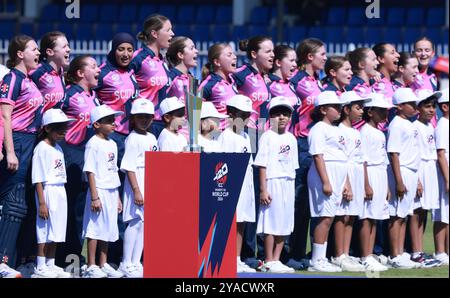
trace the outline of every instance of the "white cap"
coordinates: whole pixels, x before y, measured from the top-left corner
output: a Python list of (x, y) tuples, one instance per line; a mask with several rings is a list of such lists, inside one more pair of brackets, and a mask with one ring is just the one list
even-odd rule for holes
[(409, 102), (415, 102), (415, 104), (418, 100), (417, 96), (416, 95), (412, 90), (411, 88), (398, 88), (394, 93), (393, 98), (392, 96), (392, 101), (394, 105), (397, 105)]
[(185, 107), (185, 105), (183, 101), (178, 98), (174, 96), (175, 97), (170, 97), (163, 100), (160, 104), (161, 115), (164, 115), (168, 113)]
[(202, 119), (207, 118), (216, 118), (223, 119), (229, 117), (226, 115), (222, 115), (224, 114), (219, 113), (212, 102), (203, 102), (202, 105), (200, 118)]
[(362, 101), (365, 103), (370, 102), (371, 100), (371, 98), (365, 97), (361, 97), (357, 92), (353, 91), (346, 91), (341, 94), (340, 97), (341, 102), (346, 105), (357, 101)]
[(274, 108), (278, 106), (283, 106), (287, 108), (292, 112), (294, 109), (288, 99), (283, 96), (278, 96), (272, 98), (269, 105), (269, 111)]
[(116, 111), (112, 110), (109, 106), (105, 105), (102, 105), (94, 107), (90, 113), (90, 119), (92, 124), (96, 122), (105, 117), (113, 115), (116, 116), (123, 114), (123, 112), (121, 111)]
[(147, 114), (154, 115), (154, 107), (153, 103), (149, 100), (145, 98), (137, 98), (137, 99), (133, 101), (131, 110), (130, 114)]
[(71, 119), (66, 116), (66, 115), (62, 110), (58, 109), (50, 109), (45, 112), (44, 113), (42, 119), (42, 126), (44, 126), (55, 123), (62, 123), (76, 121), (76, 119)]
[(364, 104), (364, 107), (374, 107), (390, 109), (394, 106), (390, 104), (388, 100), (383, 94), (379, 93), (372, 93), (367, 96), (372, 100)]
[(252, 102), (250, 98), (244, 95), (239, 94), (231, 97), (227, 102), (227, 106), (230, 106), (245, 112), (251, 112), (255, 113), (257, 112), (252, 109)]
[(442, 92), (438, 91), (434, 92), (428, 89), (419, 89), (421, 90), (417, 90), (416, 94), (418, 98), (418, 100), (416, 103), (417, 105), (421, 102), (433, 96), (437, 99), (438, 99), (442, 96)]
[(322, 91), (316, 98), (315, 104), (316, 108), (318, 106), (333, 104), (343, 104), (343, 103), (336, 94), (336, 92), (332, 91)]
[(449, 88), (448, 88), (441, 90), (442, 96), (438, 99), (438, 103), (448, 103), (449, 101)]

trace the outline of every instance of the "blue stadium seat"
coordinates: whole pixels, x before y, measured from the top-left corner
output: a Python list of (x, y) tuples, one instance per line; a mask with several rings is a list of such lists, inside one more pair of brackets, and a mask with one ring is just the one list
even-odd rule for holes
[(230, 41), (230, 25), (215, 25), (212, 29), (211, 34), (211, 38), (213, 41), (222, 42), (226, 42)]
[(347, 22), (346, 13), (346, 9), (343, 7), (331, 7), (328, 11), (327, 16), (327, 20), (325, 20), (325, 23), (329, 25), (345, 25)]
[(365, 14), (365, 8), (361, 7), (350, 7), (348, 11), (347, 24), (350, 25), (362, 25), (366, 24), (367, 20), (367, 18)]
[(385, 25), (391, 25), (389, 26), (396, 25), (403, 25), (405, 21), (405, 9), (401, 7), (395, 7), (393, 8), (387, 9), (387, 21)]
[(445, 24), (445, 10), (440, 7), (433, 7), (428, 10), (427, 15), (426, 25), (429, 26), (440, 26)]
[(61, 17), (62, 14), (64, 17), (64, 11), (62, 11), (62, 7), (60, 5), (54, 4), (49, 4), (45, 6), (44, 6), (41, 11), (41, 20), (44, 21), (44, 20), (47, 21), (51, 22), (58, 21)]
[(104, 40), (108, 41), (112, 39), (113, 35), (113, 27), (112, 23), (98, 23), (97, 25), (96, 32), (95, 37), (96, 35), (96, 39), (100, 40)]
[(172, 23), (177, 23), (176, 14), (176, 6), (172, 5), (161, 5), (159, 9), (159, 14), (163, 15), (170, 19)]
[(7, 3), (6, 5), (6, 9), (5, 11), (9, 13), (13, 13), (17, 12), (18, 9), (16, 3)]
[(210, 39), (210, 25), (197, 25), (190, 31), (192, 32), (191, 36), (194, 42), (198, 42), (209, 41)]
[[(343, 26), (327, 26), (326, 28), (325, 26), (326, 37), (325, 42), (340, 43), (346, 41), (346, 34)], [(360, 28), (358, 27), (357, 27), (355, 28)], [(354, 41), (352, 42), (357, 42), (355, 41)]]
[(6, 39), (10, 40), (16, 33), (16, 22), (12, 20), (2, 20), (2, 24), (0, 27), (0, 38), (2, 39)]
[[(384, 40), (383, 41), (386, 42), (396, 44), (402, 41), (402, 28), (400, 27), (394, 27), (388, 26), (390, 27), (385, 28)], [(381, 42), (381, 41), (377, 41), (377, 42)]]
[(184, 24), (175, 24), (173, 29), (175, 34), (175, 36), (185, 36), (191, 38), (192, 38), (192, 34), (191, 30), (190, 25)]
[(287, 25), (284, 25), (282, 28), (282, 38), (280, 39), (279, 40), (277, 34), (278, 34), (276, 26), (272, 26), (270, 30), (270, 36), (271, 36), (274, 43), (279, 42), (284, 42), (282, 43), (288, 42), (288, 37), (290, 29)]
[(216, 12), (216, 19), (215, 23), (218, 24), (231, 24), (232, 22), (232, 6), (230, 5), (221, 5), (217, 7)]
[(90, 40), (94, 39), (93, 32), (93, 27), (91, 23), (82, 23), (78, 24), (75, 34), (75, 38), (79, 40)]
[(212, 24), (215, 22), (216, 12), (214, 7), (210, 5), (202, 5), (197, 8), (197, 11), (195, 21), (198, 24)]
[(270, 36), (270, 33), (267, 26), (261, 25), (250, 25), (252, 26), (248, 26), (248, 33), (249, 37), (251, 37), (259, 35)]
[(443, 28), (442, 29), (442, 42), (448, 45), (449, 43), (449, 28), (447, 27)]
[(295, 43), (299, 42), (307, 37), (307, 28), (303, 26), (292, 26), (294, 27), (290, 27), (288, 30), (287, 40), (290, 42), (294, 42)]
[(409, 8), (406, 13), (406, 25), (409, 26), (419, 26), (423, 24), (424, 20), (424, 12), (425, 14), (424, 8), (414, 7), (410, 8)]
[(18, 33), (28, 35), (33, 37), (35, 36), (34, 31), (34, 24), (32, 23), (19, 23), (19, 29)]
[(85, 22), (94, 22), (98, 20), (99, 13), (99, 9), (98, 5), (94, 4), (84, 4), (86, 5), (81, 5), (80, 12), (80, 21)]
[[(422, 35), (416, 37), (416, 39), (412, 41), (414, 41), (419, 38), (423, 36), (425, 36), (430, 39), (433, 43), (437, 44), (438, 43), (443, 43), (443, 40), (442, 31), (440, 27), (425, 27), (425, 30), (424, 30)], [(447, 39), (448, 41), (448, 36)]]
[[(423, 36), (423, 32), (422, 27), (406, 27), (404, 30), (403, 35), (403, 39), (401, 40), (405, 43), (412, 43), (419, 38)], [(439, 33), (437, 34), (440, 34), (440, 32), (439, 28), (435, 28), (438, 29), (435, 31)]]
[(177, 23), (180, 24), (191, 24), (194, 22), (195, 18), (195, 7), (192, 5), (183, 5), (178, 8), (177, 19)]
[(99, 10), (100, 14), (100, 21), (105, 22), (111, 22), (109, 23), (115, 22), (118, 20), (119, 12), (119, 7), (118, 5), (110, 4), (104, 4), (106, 5), (102, 5)]
[(249, 37), (248, 30), (248, 26), (247, 26), (241, 25), (243, 26), (232, 26), (231, 35), (231, 40), (237, 43), (238, 42), (241, 40), (246, 39)]
[(38, 26), (36, 32), (36, 38), (39, 39), (46, 33), (52, 31), (56, 30), (54, 29), (55, 27), (53, 22), (48, 22), (42, 21), (38, 23), (35, 24)]
[(366, 42), (366, 35), (365, 28), (363, 27), (353, 26), (355, 27), (348, 27), (347, 32), (346, 38), (346, 42), (358, 43), (362, 43)]
[(327, 37), (326, 30), (324, 27), (318, 26), (312, 26), (314, 27), (310, 27), (308, 32), (308, 36), (312, 38), (317, 38), (325, 42), (327, 42)]
[(268, 7), (260, 6), (256, 6), (251, 12), (250, 18), (249, 20), (249, 24), (254, 25), (267, 25), (269, 21), (269, 9)]
[(73, 22), (63, 22), (65, 23), (60, 23), (56, 25), (56, 30), (63, 32), (66, 36), (68, 40), (70, 40), (75, 38), (74, 31), (75, 31), (74, 28), (75, 23)]
[[(276, 19), (278, 14), (278, 10), (277, 7), (271, 7), (273, 8), (269, 8), (269, 25), (272, 21), (273, 20), (276, 24)], [(288, 10), (286, 6), (283, 9), (283, 15), (284, 15), (288, 14)]]
[(383, 41), (384, 36), (384, 32), (383, 27), (377, 26), (370, 26), (366, 28), (365, 38), (366, 38), (365, 42), (370, 43), (370, 44), (375, 42), (382, 41)]
[(136, 21), (137, 15), (137, 5), (133, 4), (125, 4), (121, 6), (119, 14), (119, 22), (130, 23), (132, 23)]
[(134, 24), (130, 23), (118, 23), (114, 31), (114, 33), (125, 32), (131, 34), (132, 36), (135, 35), (135, 31), (136, 32), (134, 28)]
[(143, 23), (150, 15), (158, 13), (158, 11), (159, 9), (157, 5), (147, 4), (140, 6), (140, 8), (138, 14), (138, 19), (139, 23), (143, 24)]

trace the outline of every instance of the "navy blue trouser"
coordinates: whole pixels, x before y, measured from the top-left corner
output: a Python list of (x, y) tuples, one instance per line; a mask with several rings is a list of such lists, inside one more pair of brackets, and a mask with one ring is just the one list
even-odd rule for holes
[[(9, 265), (15, 266), (17, 245), (19, 233), (23, 222), (27, 215), (28, 207), (26, 196), (27, 189), (31, 189), (30, 173), (32, 156), (34, 147), (36, 140), (36, 135), (27, 133), (13, 132), (13, 141), (15, 153), (19, 163), (18, 171), (14, 172), (7, 171), (6, 165), (6, 153), (4, 159), (0, 164), (0, 203), (3, 207), (0, 223), (0, 261), (8, 262)], [(31, 234), (24, 234), (23, 238), (29, 241), (28, 243), (32, 243), (36, 235), (35, 228)]]

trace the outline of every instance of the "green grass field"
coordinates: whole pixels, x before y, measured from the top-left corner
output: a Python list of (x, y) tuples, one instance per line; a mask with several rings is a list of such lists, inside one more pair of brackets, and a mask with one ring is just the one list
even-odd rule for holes
[[(408, 270), (400, 269), (389, 269), (388, 271), (382, 272), (378, 274), (354, 273), (350, 272), (336, 273), (311, 272), (305, 271), (297, 271), (298, 274), (314, 276), (314, 275), (323, 276), (329, 276), (344, 277), (348, 276), (357, 277), (368, 277), (391, 278), (449, 278), (449, 266), (443, 266), (441, 267), (425, 269), (412, 269)], [(434, 252), (434, 245), (432, 229), (431, 214), (429, 214), (428, 219), (427, 227), (425, 232), (424, 243), (424, 248), (426, 253), (431, 254)], [(82, 254), (87, 258), (87, 244), (85, 241)], [(307, 246), (310, 247), (309, 236)]]

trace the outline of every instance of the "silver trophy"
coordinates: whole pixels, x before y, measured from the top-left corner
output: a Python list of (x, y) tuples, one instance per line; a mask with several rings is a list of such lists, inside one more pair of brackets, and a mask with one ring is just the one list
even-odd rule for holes
[(189, 144), (185, 150), (191, 152), (201, 152), (201, 146), (198, 145), (198, 136), (200, 132), (200, 119), (202, 104), (202, 92), (198, 92), (198, 80), (193, 77), (194, 76), (189, 75), (189, 83), (188, 88), (184, 87), (186, 107), (188, 124), (189, 124)]

